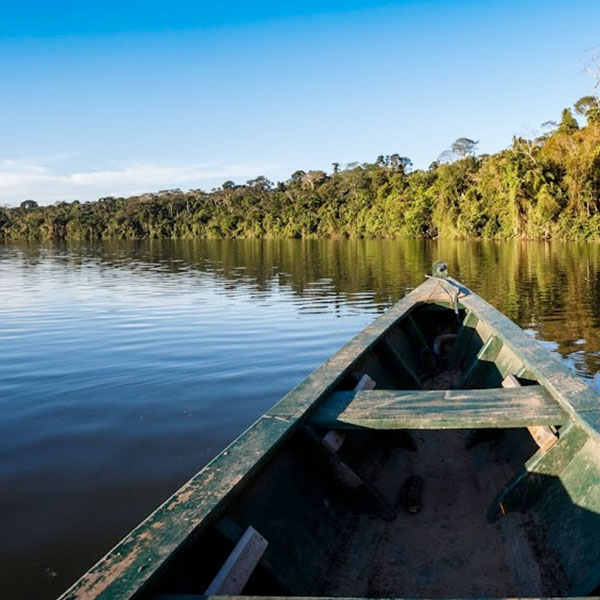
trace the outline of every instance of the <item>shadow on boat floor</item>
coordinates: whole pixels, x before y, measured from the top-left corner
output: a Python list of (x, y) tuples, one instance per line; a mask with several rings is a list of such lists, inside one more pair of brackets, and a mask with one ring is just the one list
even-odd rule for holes
[[(181, 551), (144, 598), (160, 594), (201, 594), (209, 585), (248, 526), (254, 527), (269, 543), (265, 553), (243, 589), (242, 595), (389, 598), (482, 598), (582, 596), (594, 591), (600, 580), (598, 569), (600, 513), (596, 508), (599, 488), (593, 485), (598, 444), (578, 429), (570, 426), (560, 432), (560, 441), (542, 459), (527, 429), (506, 429), (468, 430), (410, 430), (413, 446), (408, 448), (406, 431), (350, 431), (340, 451), (342, 461), (362, 476), (392, 510), (392, 516), (382, 515), (372, 503), (374, 497), (340, 485), (332, 475), (332, 465), (311, 452), (310, 437), (293, 435), (267, 468), (227, 505), (212, 526), (198, 532), (198, 538)], [(416, 476), (421, 482), (418, 502), (407, 505), (406, 483)], [(537, 458), (540, 462), (532, 472), (528, 470)], [(418, 508), (414, 515), (406, 508)]]
[(370, 515), (348, 515), (341, 527), (337, 546), (325, 560), (315, 586), (320, 595), (358, 597), (496, 597), (539, 596), (551, 592), (554, 596), (566, 592), (567, 585), (558, 563), (546, 548), (540, 532), (534, 535), (538, 528), (527, 514), (516, 513), (508, 515), (497, 523), (489, 523), (484, 516), (498, 491), (514, 472), (508, 464), (494, 456), (494, 444), (482, 444), (470, 450), (465, 449), (466, 431), (449, 430), (413, 432), (418, 448), (417, 452), (392, 452), (385, 466), (370, 479), (388, 500), (398, 505), (404, 503), (403, 493), (398, 494), (400, 481), (392, 473), (417, 475), (422, 479), (421, 510), (415, 515), (399, 505), (394, 521), (387, 522)]

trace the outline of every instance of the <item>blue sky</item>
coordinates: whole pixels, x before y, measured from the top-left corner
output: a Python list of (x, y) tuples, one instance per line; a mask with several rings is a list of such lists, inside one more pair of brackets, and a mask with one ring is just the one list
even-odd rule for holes
[(582, 71), (586, 49), (600, 43), (600, 1), (439, 0), (391, 2), (338, 1), (238, 2), (59, 2), (4, 5), (0, 28), (0, 204), (17, 204), (29, 197), (43, 204), (60, 200), (92, 200), (105, 195), (126, 195), (175, 187), (211, 189), (229, 178), (239, 183), (261, 174), (280, 181), (299, 168), (330, 170), (332, 162), (371, 161), (379, 154), (399, 153), (410, 157), (417, 167), (425, 167), (460, 135), (478, 139), (482, 152), (492, 152), (508, 145), (513, 134), (538, 128), (542, 121), (559, 118), (561, 110), (592, 90), (592, 79)]

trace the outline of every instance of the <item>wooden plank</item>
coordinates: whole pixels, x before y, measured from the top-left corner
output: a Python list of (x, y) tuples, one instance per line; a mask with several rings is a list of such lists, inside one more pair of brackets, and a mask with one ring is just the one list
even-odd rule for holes
[(462, 326), (459, 331), (456, 340), (450, 353), (449, 361), (451, 365), (457, 368), (462, 366), (463, 361), (471, 344), (471, 340), (475, 334), (475, 329), (479, 319), (472, 313), (468, 312), (463, 320)]
[[(545, 452), (550, 448), (558, 441), (558, 437), (551, 429), (548, 425), (530, 425), (527, 428), (536, 443), (543, 453)], [(504, 388), (521, 388), (521, 385), (518, 380), (514, 375), (510, 374), (505, 377), (502, 383)]]
[(444, 429), (525, 427), (530, 425), (563, 424), (570, 420), (557, 402), (541, 386), (528, 386), (516, 389), (453, 390), (429, 391), (380, 390), (357, 392), (335, 392), (310, 416), (312, 424), (325, 428), (413, 429)]
[(305, 425), (301, 430), (310, 445), (306, 450), (313, 455), (309, 456), (314, 465), (314, 469), (326, 468), (328, 481), (335, 485), (340, 486), (344, 489), (344, 495), (351, 503), (359, 499), (368, 500), (364, 506), (364, 512), (374, 514), (387, 521), (394, 519), (394, 509), (388, 503), (375, 486), (366, 481), (341, 459), (338, 454), (329, 452), (322, 443), (322, 439), (310, 425)]
[(490, 335), (485, 342), (470, 365), (466, 370), (456, 387), (461, 388), (471, 387), (478, 377), (480, 377), (482, 372), (486, 372), (499, 354), (504, 344), (501, 340), (494, 335)]
[(382, 341), (381, 346), (383, 352), (385, 352), (397, 362), (402, 370), (406, 373), (415, 385), (420, 389), (423, 387), (420, 379), (410, 366), (407, 360), (399, 350), (386, 339)]
[[(322, 439), (322, 443), (330, 452), (334, 453), (338, 451), (345, 440), (346, 435), (345, 431), (335, 430), (332, 429), (326, 433)], [(356, 391), (373, 390), (376, 386), (375, 381), (367, 374), (363, 374), (358, 383), (353, 390)]]
[(530, 509), (561, 475), (563, 471), (580, 451), (589, 439), (588, 434), (581, 428), (572, 423), (562, 429), (559, 443), (554, 445), (546, 454), (540, 451), (536, 452), (502, 489), (490, 505), (487, 514), (488, 521), (493, 522), (511, 512), (524, 512)]
[(411, 339), (406, 332), (406, 318), (400, 327), (391, 328), (386, 334), (384, 341), (381, 345), (381, 350), (377, 353), (381, 356), (382, 353), (388, 356), (392, 356), (395, 362), (401, 362), (401, 366), (408, 369), (412, 376), (416, 377), (418, 382), (422, 379), (420, 371), (420, 361), (419, 356), (420, 352), (426, 349), (427, 345), (423, 346), (420, 340)]
[[(216, 523), (216, 529), (227, 539), (234, 544), (237, 544), (242, 537), (247, 527), (241, 525), (237, 520), (230, 516), (226, 515)], [(272, 564), (267, 557), (263, 555), (258, 564), (261, 569), (273, 579), (282, 590), (286, 590), (287, 586), (281, 580), (279, 572)]]
[(410, 314), (405, 318), (404, 322), (411, 335), (415, 337), (418, 345), (419, 343), (424, 349), (431, 350), (427, 342), (424, 337), (423, 333)]
[(524, 365), (517, 355), (506, 345), (504, 343), (501, 349), (494, 361), (495, 365), (499, 372), (501, 377), (505, 378), (510, 375), (522, 371)]
[(521, 386), (516, 376), (512, 374), (508, 374), (505, 378), (502, 383), (503, 388), (520, 388)]
[(211, 583), (206, 590), (205, 595), (239, 595), (242, 591), (268, 546), (268, 542), (253, 527), (249, 526)]
[(322, 444), (332, 453), (338, 452), (346, 438), (346, 434), (344, 431), (332, 429), (325, 434), (322, 439)]

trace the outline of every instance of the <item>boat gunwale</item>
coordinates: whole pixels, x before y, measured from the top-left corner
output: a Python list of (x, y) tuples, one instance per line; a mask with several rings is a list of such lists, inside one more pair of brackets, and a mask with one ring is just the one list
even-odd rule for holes
[[(449, 301), (445, 280), (430, 278), (411, 291), (356, 335), (258, 419), (110, 550), (60, 596), (58, 600), (71, 600), (85, 598), (131, 598), (143, 592), (176, 553), (190, 538), (212, 522), (216, 512), (241, 486), (249, 480), (299, 424), (305, 421), (319, 402), (324, 399), (351, 369), (355, 361), (377, 343), (391, 327), (420, 305)], [(590, 407), (587, 393), (592, 394), (597, 404), (598, 397), (581, 379), (571, 374), (563, 364), (509, 319), (475, 293), (469, 292), (459, 300), (460, 305), (488, 324), (497, 336), (525, 363), (572, 419), (582, 424), (590, 434), (599, 435), (598, 422), (599, 411)], [(592, 422), (579, 418), (578, 411), (595, 414), (596, 420)], [(448, 279), (450, 285), (464, 287), (454, 280)], [(514, 344), (509, 336), (517, 337)]]

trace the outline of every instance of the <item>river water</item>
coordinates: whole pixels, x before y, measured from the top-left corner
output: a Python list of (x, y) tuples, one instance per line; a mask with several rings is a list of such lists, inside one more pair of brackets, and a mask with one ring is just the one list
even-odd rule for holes
[(391, 304), (422, 281), (435, 259), (446, 259), (450, 273), (484, 297), (559, 356), (578, 374), (589, 379), (600, 369), (600, 246), (551, 243), (423, 241), (201, 241), (182, 242), (158, 241), (70, 245), (16, 244), (0, 246), (0, 587), (3, 597), (43, 600), (58, 595), (144, 517), (305, 376)]

